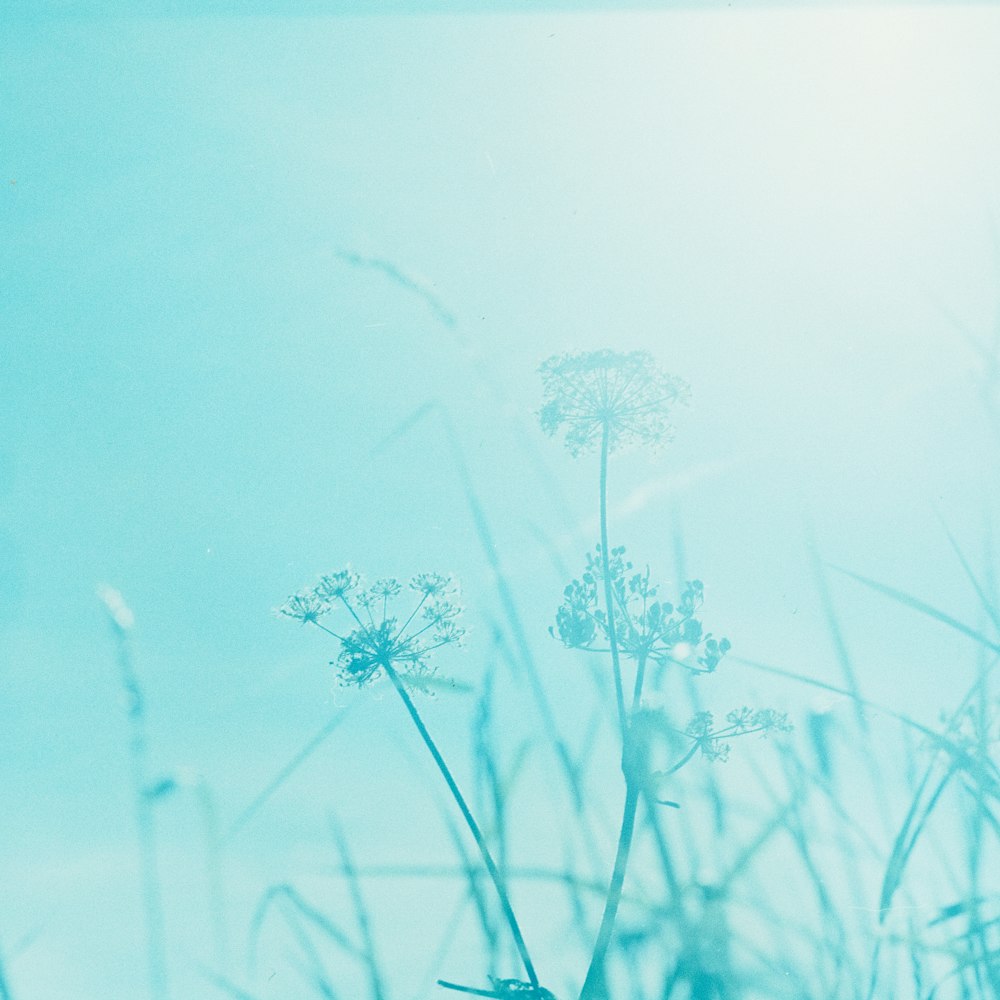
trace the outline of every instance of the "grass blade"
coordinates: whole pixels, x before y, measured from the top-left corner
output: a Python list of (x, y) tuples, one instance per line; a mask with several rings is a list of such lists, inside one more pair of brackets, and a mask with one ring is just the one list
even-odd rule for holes
[(289, 761), (252, 801), (231, 825), (222, 840), (221, 844), (226, 844), (236, 836), (291, 776), (322, 744), (340, 725), (350, 712), (353, 706), (348, 706), (324, 725)]
[(386, 996), (376, 950), (374, 937), (367, 907), (365, 903), (358, 875), (344, 835), (335, 818), (331, 815), (330, 822), (332, 834), (338, 849), (345, 875), (347, 879), (358, 930), (361, 936), (364, 962), (369, 978), (372, 1000), (385, 1000)]

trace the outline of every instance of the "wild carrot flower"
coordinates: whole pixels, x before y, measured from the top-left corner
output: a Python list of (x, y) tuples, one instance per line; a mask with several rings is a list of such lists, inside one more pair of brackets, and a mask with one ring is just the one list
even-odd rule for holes
[(716, 726), (712, 712), (702, 711), (695, 714), (685, 728), (684, 735), (692, 741), (692, 745), (685, 759), (689, 759), (697, 750), (707, 759), (713, 761), (727, 761), (731, 748), (726, 739), (757, 733), (766, 738), (770, 732), (789, 732), (792, 728), (785, 713), (780, 713), (772, 709), (752, 709), (745, 706), (726, 714), (726, 726)]
[(322, 577), (312, 593), (324, 602), (331, 603), (354, 591), (360, 586), (361, 580), (358, 574), (349, 568), (329, 574)]
[[(704, 588), (700, 580), (688, 580), (676, 605), (660, 599), (648, 568), (643, 572), (632, 572), (634, 566), (626, 559), (624, 546), (612, 549), (607, 560), (614, 632), (622, 656), (659, 664), (678, 661), (694, 673), (712, 673), (730, 648), (729, 640), (716, 638), (704, 631), (701, 621), (695, 617), (703, 602)], [(599, 545), (595, 554), (588, 554), (585, 572), (565, 588), (563, 603), (557, 611), (555, 628), (550, 629), (567, 647), (606, 652), (610, 632), (607, 608), (598, 606), (605, 582), (603, 554)]]
[[(688, 384), (662, 370), (647, 352), (638, 351), (625, 353), (606, 350), (552, 356), (540, 366), (543, 385), (543, 404), (539, 414), (542, 427), (550, 436), (565, 428), (565, 443), (574, 456), (592, 448), (600, 448), (599, 494), (600, 498), (600, 550), (604, 558), (605, 598), (607, 607), (613, 603), (610, 592), (608, 558), (609, 549), (607, 500), (608, 462), (610, 453), (621, 447), (638, 443), (657, 445), (669, 440), (674, 432), (669, 420), (673, 404), (687, 400)], [(614, 615), (608, 619), (608, 651), (611, 657), (617, 710), (623, 741), (627, 727), (627, 716)]]
[(684, 381), (665, 372), (647, 352), (635, 351), (624, 353), (606, 349), (553, 356), (544, 362), (539, 369), (543, 383), (543, 405), (539, 413), (542, 429), (552, 436), (564, 427), (567, 447), (574, 456), (599, 445), (605, 436), (609, 452), (633, 444), (661, 444), (670, 440), (674, 431), (668, 419), (673, 404), (687, 402), (690, 388)]
[[(456, 623), (462, 609), (454, 602), (458, 590), (450, 578), (433, 574), (421, 574), (410, 580), (410, 589), (415, 592), (415, 600), (405, 613), (394, 614), (393, 605), (403, 592), (403, 585), (395, 578), (383, 578), (366, 588), (357, 573), (346, 569), (322, 577), (312, 589), (294, 595), (279, 609), (280, 613), (295, 620), (316, 625), (339, 640), (342, 647), (335, 665), (344, 684), (362, 686), (374, 680), (389, 666), (405, 679), (417, 681), (432, 674), (431, 654), (446, 646), (460, 644), (466, 630)], [(339, 632), (320, 623), (320, 619), (336, 611), (343, 611), (348, 627)]]
[[(393, 610), (403, 592), (403, 585), (396, 578), (383, 578), (365, 588), (360, 577), (348, 568), (322, 577), (314, 588), (292, 596), (278, 612), (317, 627), (339, 641), (341, 649), (336, 664), (343, 683), (361, 687), (384, 675), (390, 681), (445, 781), (478, 848), (497, 893), (504, 914), (534, 994), (540, 1000), (552, 997), (541, 987), (508, 895), (505, 881), (465, 797), (411, 697), (408, 688), (427, 690), (426, 680), (434, 673), (429, 658), (439, 648), (460, 644), (466, 630), (457, 622), (462, 610), (456, 602), (458, 588), (450, 577), (426, 573), (413, 576), (408, 587), (415, 595), (404, 615)], [(336, 631), (318, 620), (335, 611), (346, 612), (346, 628)]]
[(328, 613), (330, 609), (329, 605), (317, 597), (315, 593), (304, 593), (291, 596), (279, 610), (280, 614), (298, 621), (302, 624), (316, 624), (322, 616)]

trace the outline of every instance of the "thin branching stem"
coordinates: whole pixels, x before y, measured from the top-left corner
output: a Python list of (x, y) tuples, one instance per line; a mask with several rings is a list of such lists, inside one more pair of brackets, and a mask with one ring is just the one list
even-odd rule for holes
[(504, 914), (526, 973), (533, 988), (539, 989), (539, 980), (511, 904), (503, 877), (492, 855), (480, 828), (471, 811), (451, 771), (437, 747), (397, 672), (389, 661), (383, 661), (382, 665), (443, 777), (478, 847), (485, 866), (492, 880)]

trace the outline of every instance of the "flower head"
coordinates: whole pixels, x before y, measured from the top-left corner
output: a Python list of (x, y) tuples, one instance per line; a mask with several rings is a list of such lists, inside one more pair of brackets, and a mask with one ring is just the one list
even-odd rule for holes
[(330, 609), (328, 604), (317, 596), (314, 592), (306, 592), (293, 595), (278, 609), (278, 613), (298, 621), (302, 624), (318, 622), (320, 617), (328, 613)]
[(708, 760), (724, 762), (728, 759), (731, 747), (727, 739), (758, 733), (763, 739), (773, 732), (786, 733), (792, 730), (786, 714), (772, 709), (752, 709), (745, 706), (739, 709), (731, 711), (726, 715), (726, 726), (716, 726), (712, 712), (704, 711), (696, 713), (687, 724), (684, 733), (692, 742), (692, 751), (697, 750)]
[(446, 592), (452, 585), (451, 578), (435, 573), (422, 573), (414, 576), (410, 582), (410, 587), (419, 593), (432, 596)]
[[(701, 621), (695, 617), (703, 602), (704, 586), (700, 580), (688, 580), (676, 605), (660, 599), (649, 570), (634, 573), (632, 563), (626, 559), (624, 546), (610, 549), (608, 563), (613, 605), (613, 620), (616, 640), (622, 655), (655, 663), (679, 662), (695, 673), (712, 673), (731, 647), (727, 638), (717, 639), (704, 631)], [(604, 592), (604, 571), (601, 549), (598, 545), (595, 553), (589, 554), (585, 571), (580, 579), (572, 581), (564, 590), (564, 602), (557, 611), (555, 628), (551, 630), (567, 647), (603, 651), (609, 642), (609, 622), (607, 609), (599, 606), (599, 598)]]
[(349, 568), (322, 576), (312, 592), (322, 600), (329, 602), (337, 600), (357, 589), (360, 583), (360, 576)]
[(543, 405), (539, 414), (542, 427), (551, 436), (564, 427), (567, 447), (574, 456), (599, 445), (606, 433), (609, 451), (634, 444), (660, 445), (670, 440), (674, 432), (668, 418), (673, 404), (687, 402), (689, 387), (684, 381), (665, 372), (647, 352), (639, 351), (625, 353), (606, 350), (552, 356), (539, 367), (543, 383)]
[[(466, 630), (457, 623), (461, 610), (455, 602), (457, 587), (450, 578), (433, 574), (422, 574), (410, 580), (410, 589), (418, 595), (405, 614), (395, 614), (392, 607), (404, 590), (399, 580), (384, 577), (366, 588), (358, 575), (348, 569), (323, 576), (313, 589), (290, 597), (280, 612), (304, 623), (316, 624), (339, 640), (341, 649), (335, 664), (343, 683), (362, 687), (388, 669), (416, 683), (434, 674), (429, 659), (435, 651), (446, 646), (460, 644)], [(336, 611), (343, 613), (348, 627), (340, 632), (320, 624), (319, 619)]]

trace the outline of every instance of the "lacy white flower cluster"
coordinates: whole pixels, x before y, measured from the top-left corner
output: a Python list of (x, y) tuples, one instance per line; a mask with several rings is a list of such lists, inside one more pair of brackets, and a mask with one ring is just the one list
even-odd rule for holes
[(567, 447), (574, 456), (600, 445), (606, 434), (608, 451), (634, 444), (658, 445), (668, 442), (674, 434), (668, 417), (674, 404), (687, 402), (690, 390), (686, 382), (662, 370), (648, 353), (640, 351), (622, 353), (609, 350), (557, 355), (544, 362), (539, 369), (543, 383), (543, 405), (539, 414), (542, 427), (551, 436), (564, 427)]
[[(415, 682), (434, 673), (428, 658), (438, 649), (461, 642), (466, 630), (457, 623), (462, 610), (456, 602), (457, 586), (450, 577), (429, 573), (420, 574), (409, 580), (408, 591), (415, 595), (405, 616), (394, 612), (393, 608), (404, 591), (403, 583), (393, 578), (381, 579), (366, 587), (359, 576), (349, 568), (322, 577), (314, 587), (291, 596), (279, 610), (279, 614), (319, 627), (340, 641), (342, 650), (335, 663), (343, 683), (360, 686), (374, 680), (387, 668)], [(325, 622), (335, 611), (345, 618), (348, 628), (337, 631)]]

